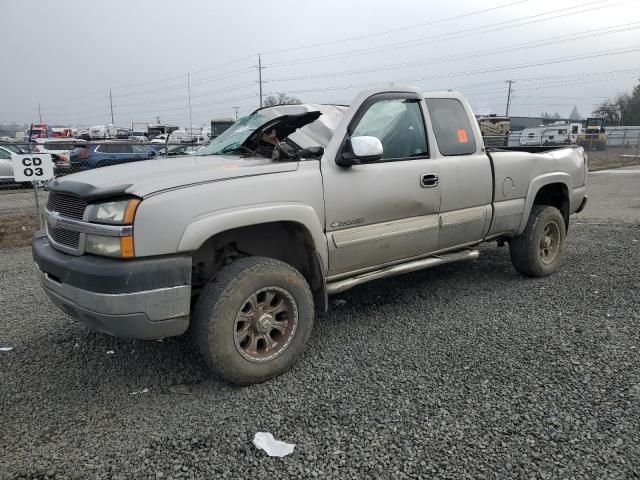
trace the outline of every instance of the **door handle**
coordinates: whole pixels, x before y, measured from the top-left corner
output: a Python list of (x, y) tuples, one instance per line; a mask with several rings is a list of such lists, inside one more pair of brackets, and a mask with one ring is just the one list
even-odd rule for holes
[(435, 187), (439, 184), (439, 179), (438, 175), (434, 174), (422, 174), (420, 177), (420, 185), (424, 188), (430, 188)]

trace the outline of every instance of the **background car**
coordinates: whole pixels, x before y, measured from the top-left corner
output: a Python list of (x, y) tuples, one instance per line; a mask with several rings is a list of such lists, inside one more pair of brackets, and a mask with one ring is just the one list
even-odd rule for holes
[(18, 152), (13, 152), (4, 146), (0, 146), (0, 185), (11, 184), (15, 183), (12, 162), (12, 153), (16, 153)]
[(47, 153), (52, 155), (52, 159), (58, 170), (63, 172), (69, 170), (70, 165), (69, 156), (70, 153), (76, 146), (86, 144), (86, 140), (71, 138), (39, 138), (34, 140), (32, 147), (34, 152)]
[(19, 145), (12, 143), (1, 143), (0, 146), (6, 150), (8, 150), (13, 153), (18, 154), (27, 153), (28, 151), (29, 150), (24, 148), (20, 145)]
[(137, 134), (135, 132), (126, 139), (129, 141), (140, 143), (146, 143), (149, 141), (148, 140), (147, 136), (141, 134)]
[(147, 146), (133, 143), (111, 142), (101, 142), (97, 143), (87, 143), (83, 145), (79, 145), (71, 151), (69, 156), (70, 160), (70, 171), (76, 171), (85, 170), (119, 164), (151, 159), (156, 156), (156, 152), (151, 149)]

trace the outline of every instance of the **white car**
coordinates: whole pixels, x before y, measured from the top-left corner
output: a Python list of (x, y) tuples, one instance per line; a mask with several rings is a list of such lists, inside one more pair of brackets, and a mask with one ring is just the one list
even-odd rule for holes
[(11, 184), (15, 182), (14, 177), (12, 162), (12, 155), (14, 152), (0, 145), (0, 185), (5, 184)]
[(78, 146), (88, 143), (84, 140), (72, 138), (39, 138), (34, 140), (33, 150), (36, 152), (52, 154), (52, 159), (59, 170), (64, 170), (69, 168), (69, 155), (72, 150)]
[(152, 139), (150, 142), (150, 143), (155, 144), (165, 144), (168, 140), (169, 142), (169, 135), (167, 134), (160, 134)]

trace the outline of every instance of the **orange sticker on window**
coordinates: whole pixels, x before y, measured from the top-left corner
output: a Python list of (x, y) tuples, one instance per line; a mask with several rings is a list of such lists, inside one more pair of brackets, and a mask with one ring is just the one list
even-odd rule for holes
[(457, 131), (458, 141), (461, 143), (467, 143), (468, 141), (468, 139), (466, 131), (464, 129), (460, 129)]

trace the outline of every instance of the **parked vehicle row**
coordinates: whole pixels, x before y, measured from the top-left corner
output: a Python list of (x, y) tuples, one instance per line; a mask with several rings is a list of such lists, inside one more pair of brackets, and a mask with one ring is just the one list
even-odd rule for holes
[(41, 153), (50, 154), (54, 165), (54, 172), (56, 176), (113, 165), (152, 159), (158, 157), (186, 155), (193, 155), (202, 145), (182, 144), (143, 144), (127, 141), (114, 141), (92, 142), (80, 139), (70, 138), (36, 138), (29, 144), (17, 144), (9, 142), (0, 144), (0, 184), (14, 184), (12, 161), (12, 154), (34, 153)]

